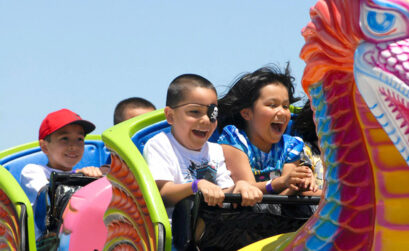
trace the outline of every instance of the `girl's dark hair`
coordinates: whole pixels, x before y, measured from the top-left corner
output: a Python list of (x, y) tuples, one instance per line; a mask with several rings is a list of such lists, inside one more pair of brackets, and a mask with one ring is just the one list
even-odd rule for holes
[(298, 135), (303, 138), (304, 141), (309, 142), (313, 142), (318, 140), (318, 138), (316, 132), (316, 127), (313, 120), (313, 112), (310, 105), (310, 101), (308, 100), (305, 104), (301, 110), (296, 116), (292, 124), (292, 130), (294, 134)]
[(199, 75), (195, 74), (184, 74), (175, 78), (170, 84), (167, 91), (166, 106), (173, 107), (179, 104), (186, 99), (186, 97), (192, 88), (199, 87), (211, 89), (217, 94), (217, 92), (215, 88), (211, 82), (205, 78)]
[(253, 106), (254, 102), (260, 97), (260, 89), (267, 85), (276, 83), (284, 86), (288, 90), (290, 105), (300, 99), (294, 97), (295, 88), (293, 84), (294, 78), (290, 74), (289, 63), (287, 63), (283, 74), (278, 66), (273, 65), (261, 68), (252, 73), (244, 74), (235, 81), (226, 95), (218, 100), (219, 114), (218, 127), (220, 132), (226, 125), (234, 125), (238, 128), (244, 130), (246, 125), (245, 121), (241, 116), (240, 111), (245, 108), (249, 108)]
[(318, 141), (318, 137), (316, 131), (316, 127), (313, 118), (313, 112), (311, 108), (310, 101), (308, 100), (303, 107), (299, 113), (297, 113), (292, 124), (292, 129), (291, 127), (292, 134), (299, 136), (306, 142), (310, 143), (311, 147), (311, 150), (316, 154), (320, 154), (320, 150), (317, 144), (316, 145), (316, 141)]

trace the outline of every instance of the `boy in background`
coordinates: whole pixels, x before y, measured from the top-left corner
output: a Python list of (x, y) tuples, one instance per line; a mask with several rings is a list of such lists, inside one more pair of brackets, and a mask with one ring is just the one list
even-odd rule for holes
[(138, 97), (133, 97), (125, 99), (119, 102), (116, 107), (114, 113), (114, 125), (124, 121), (142, 114), (156, 110), (156, 107), (149, 101), (145, 99)]

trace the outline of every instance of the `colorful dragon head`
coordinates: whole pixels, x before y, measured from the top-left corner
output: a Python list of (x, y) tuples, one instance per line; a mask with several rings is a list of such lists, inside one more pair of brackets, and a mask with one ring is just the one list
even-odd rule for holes
[(318, 211), (303, 228), (299, 230), (287, 247), (290, 250), (405, 250), (409, 245), (409, 188), (406, 184), (409, 179), (409, 21), (409, 0), (320, 0), (310, 11), (311, 21), (302, 32), (306, 42), (301, 52), (301, 57), (306, 63), (302, 84), (312, 101), (318, 133), (326, 167), (324, 197)]
[(409, 1), (374, 1), (374, 3), (362, 3), (361, 7), (360, 16), (361, 30), (366, 41), (361, 43), (356, 50), (354, 61), (354, 73), (357, 85), (361, 94), (372, 113), (378, 121), (408, 165), (409, 163), (409, 53)]

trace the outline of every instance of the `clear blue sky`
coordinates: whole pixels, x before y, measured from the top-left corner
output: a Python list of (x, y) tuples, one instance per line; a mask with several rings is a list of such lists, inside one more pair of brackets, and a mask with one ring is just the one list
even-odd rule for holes
[(217, 87), (219, 94), (223, 94), (226, 89), (239, 74), (254, 70), (270, 63), (276, 63), (283, 67), (289, 60), (297, 85), (297, 91), (301, 93), (300, 82), (304, 65), (298, 56), (304, 41), (300, 33), (309, 20), (309, 9), (317, 0), (222, 0), (190, 1), (186, 0), (166, 1), (104, 1), (14, 1), (0, 0), (0, 150), (37, 140), (40, 123), (47, 113), (67, 107), (96, 124), (97, 128), (92, 134), (100, 134), (112, 125), (114, 107), (120, 100), (133, 96), (138, 96), (150, 99), (159, 109), (164, 107), (167, 86), (175, 76), (185, 73), (196, 73), (208, 78)]

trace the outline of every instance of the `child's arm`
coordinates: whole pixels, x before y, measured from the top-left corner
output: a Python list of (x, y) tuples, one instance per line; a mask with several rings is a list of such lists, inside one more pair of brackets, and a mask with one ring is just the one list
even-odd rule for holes
[(267, 182), (256, 182), (254, 175), (251, 170), (251, 165), (250, 167), (248, 156), (242, 151), (232, 146), (228, 145), (222, 144), (222, 147), (225, 158), (226, 167), (231, 173), (231, 177), (236, 185), (240, 181), (245, 181), (252, 185), (256, 187), (264, 193), (268, 193), (265, 188)]
[[(236, 183), (240, 180), (244, 180), (260, 189), (264, 193), (268, 193), (266, 186), (269, 181), (256, 182), (254, 175), (251, 170), (248, 157), (244, 152), (232, 146), (223, 144), (222, 146), (225, 157), (226, 165), (231, 174), (232, 179)], [(282, 176), (276, 178), (271, 181), (271, 186), (273, 190), (277, 193), (282, 193), (287, 187), (291, 187), (294, 190), (299, 191), (297, 184), (301, 183), (303, 179), (312, 175), (308, 172), (308, 168), (297, 167), (297, 163), (286, 163), (283, 168), (283, 172)]]
[[(176, 184), (171, 181), (157, 180), (156, 182), (157, 186), (164, 201), (167, 206), (173, 206), (181, 200), (189, 196), (194, 194), (192, 188), (192, 182), (187, 183), (183, 184)], [(219, 205), (221, 208), (224, 197), (224, 193), (220, 187), (206, 180), (202, 179), (198, 181), (197, 186), (198, 190), (202, 192), (204, 197), (205, 202), (210, 206)]]
[(244, 152), (232, 146), (228, 145), (222, 144), (223, 153), (225, 157), (225, 161), (227, 169), (231, 172), (231, 177), (235, 183), (240, 180), (244, 180), (252, 184), (256, 184), (255, 178), (251, 170), (248, 157)]

